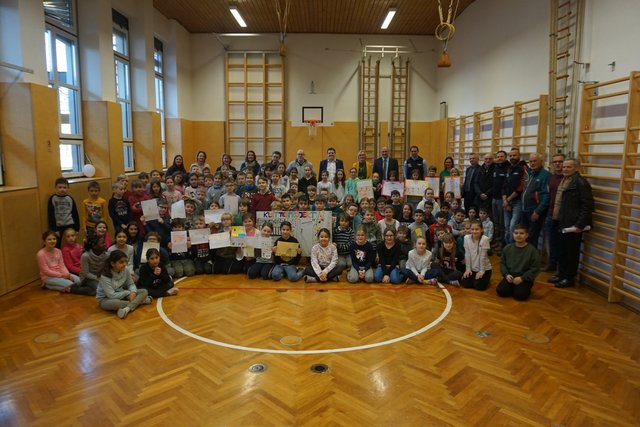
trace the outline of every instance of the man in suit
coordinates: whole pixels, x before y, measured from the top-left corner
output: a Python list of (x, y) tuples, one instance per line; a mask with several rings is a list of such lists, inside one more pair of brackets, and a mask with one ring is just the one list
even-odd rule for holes
[[(327, 159), (321, 161), (319, 168), (319, 178), (323, 171), (327, 170), (329, 174), (329, 181), (333, 181), (337, 170), (341, 169), (344, 171), (343, 161), (339, 159), (336, 159), (336, 150), (332, 147), (327, 148)], [(347, 173), (344, 174), (347, 176)]]
[(375, 159), (373, 166), (373, 173), (377, 172), (382, 180), (388, 180), (391, 171), (395, 171), (398, 178), (399, 178), (399, 168), (397, 159), (389, 158), (389, 151), (388, 147), (381, 147), (381, 157)]
[(466, 168), (463, 189), (463, 195), (465, 211), (468, 211), (471, 206), (475, 206), (476, 200), (479, 195), (476, 191), (480, 188), (477, 185), (477, 181), (480, 177), (482, 167), (478, 164), (479, 160), (479, 155), (476, 153), (470, 153), (469, 158), (470, 166)]

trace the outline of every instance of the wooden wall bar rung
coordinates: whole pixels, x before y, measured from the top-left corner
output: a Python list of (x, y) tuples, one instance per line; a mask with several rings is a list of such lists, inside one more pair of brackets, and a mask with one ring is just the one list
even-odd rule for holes
[(602, 180), (619, 182), (620, 178), (619, 177), (605, 176), (601, 176), (589, 174), (584, 174), (583, 172), (582, 176), (589, 179), (598, 180)]
[(612, 242), (614, 241), (614, 237), (610, 235), (606, 235), (598, 232), (596, 231), (590, 230), (592, 231), (589, 231), (587, 236), (589, 236), (601, 239), (602, 240)]
[[(613, 291), (620, 295), (633, 299), (639, 302), (640, 302), (640, 297), (639, 297), (635, 294), (628, 291), (622, 288), (613, 288)], [(615, 278), (626, 284), (633, 286), (627, 279), (620, 278), (619, 276), (615, 276)]]
[(590, 129), (582, 130), (581, 133), (586, 134), (610, 133), (617, 132), (625, 132), (626, 128), (605, 128), (603, 129)]
[(624, 253), (621, 253), (620, 256), (626, 259), (628, 259), (638, 263), (640, 263), (640, 257), (636, 257), (632, 255)]
[[(624, 140), (609, 140), (607, 141), (593, 141), (585, 142), (582, 144), (586, 146), (597, 145), (595, 146), (602, 145), (622, 145), (624, 144)], [(622, 155), (622, 153), (619, 154)]]
[(621, 169), (623, 165), (617, 164), (607, 164), (601, 163), (603, 164), (593, 163), (582, 163), (582, 167), (587, 168), (592, 168), (613, 169)]
[(582, 253), (590, 258), (598, 260), (606, 264), (610, 263), (611, 261), (593, 253), (593, 252), (588, 251), (583, 249)]
[(630, 94), (628, 90), (623, 90), (625, 91), (620, 91), (608, 93), (605, 94), (588, 97), (589, 102), (590, 101), (604, 99), (618, 96), (622, 96)]
[(590, 274), (586, 272), (581, 272), (581, 275), (584, 276), (590, 280), (590, 281), (598, 283), (603, 286), (608, 288), (608, 281), (605, 281), (600, 278), (600, 277)]
[(601, 157), (621, 157), (623, 153), (617, 152), (579, 152), (578, 154), (582, 156), (592, 157), (596, 157), (600, 156)]
[(625, 246), (628, 246), (634, 249), (640, 250), (640, 245), (628, 241), (618, 240), (617, 239), (616, 244), (617, 244)]
[[(596, 248), (605, 252), (607, 252), (607, 253), (612, 251), (612, 248), (610, 247), (606, 247), (592, 241), (589, 243), (589, 247)], [(613, 243), (612, 241), (611, 243)]]

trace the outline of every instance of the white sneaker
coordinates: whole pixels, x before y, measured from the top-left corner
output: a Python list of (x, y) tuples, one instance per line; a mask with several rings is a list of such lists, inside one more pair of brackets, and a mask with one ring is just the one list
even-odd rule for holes
[(143, 302), (143, 304), (151, 304), (153, 302), (153, 298), (151, 296), (147, 296)]
[(450, 281), (449, 284), (457, 287), (460, 287), (460, 282), (456, 280), (452, 280), (454, 281)]
[(122, 319), (124, 319), (128, 314), (131, 310), (128, 306), (123, 308), (118, 309), (117, 314), (118, 317)]
[(173, 287), (167, 291), (167, 295), (172, 296), (178, 294), (179, 290), (179, 288), (175, 287), (175, 286)]

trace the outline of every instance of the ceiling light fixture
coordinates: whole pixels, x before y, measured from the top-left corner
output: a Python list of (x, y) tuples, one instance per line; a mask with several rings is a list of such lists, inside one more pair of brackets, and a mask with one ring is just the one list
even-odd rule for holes
[(234, 17), (240, 26), (244, 28), (248, 26), (240, 14), (236, 6), (230, 6), (229, 8), (231, 13)]
[(396, 8), (390, 8), (382, 24), (381, 29), (387, 29), (389, 26), (396, 13)]

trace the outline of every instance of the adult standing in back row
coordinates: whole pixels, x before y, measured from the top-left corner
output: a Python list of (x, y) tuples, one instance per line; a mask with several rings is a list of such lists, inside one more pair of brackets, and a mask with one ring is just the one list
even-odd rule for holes
[(390, 158), (389, 153), (389, 147), (382, 147), (380, 153), (382, 156), (374, 160), (373, 169), (373, 173), (378, 173), (381, 180), (388, 180), (391, 171), (395, 171), (397, 177), (399, 173), (398, 163), (397, 159)]
[(580, 258), (580, 248), (584, 229), (592, 224), (592, 214), (594, 210), (594, 200), (590, 184), (578, 171), (580, 162), (576, 159), (566, 159), (563, 164), (563, 178), (558, 187), (552, 213), (554, 222), (557, 222), (558, 264), (558, 273), (548, 280), (557, 287), (562, 288), (574, 286)]
[(337, 170), (341, 169), (344, 171), (343, 161), (339, 159), (336, 159), (336, 150), (332, 147), (327, 148), (327, 159), (322, 160), (320, 163), (318, 175), (321, 176), (323, 171), (327, 169), (329, 181), (333, 182), (335, 175)]
[(419, 179), (422, 180), (427, 176), (427, 161), (418, 155), (419, 151), (418, 147), (414, 145), (410, 147), (410, 157), (404, 161), (404, 166), (403, 171), (405, 179), (409, 179), (412, 175), (412, 171), (416, 169), (419, 171)]

